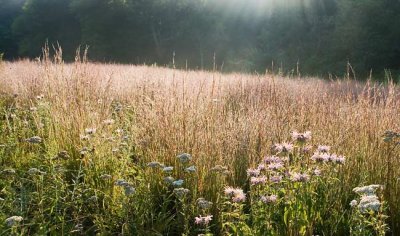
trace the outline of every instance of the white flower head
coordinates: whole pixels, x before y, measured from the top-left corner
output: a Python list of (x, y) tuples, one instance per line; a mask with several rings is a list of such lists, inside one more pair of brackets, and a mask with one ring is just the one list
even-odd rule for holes
[(85, 132), (87, 135), (92, 135), (96, 133), (96, 128), (87, 128), (86, 127)]
[(192, 157), (191, 155), (186, 153), (181, 153), (183, 154), (179, 154), (177, 157), (181, 163), (185, 163), (189, 162), (192, 158)]
[(163, 168), (163, 172), (172, 172), (174, 168), (172, 166), (168, 166)]
[(205, 198), (198, 198), (197, 200), (197, 204), (199, 208), (203, 209), (207, 209), (211, 207), (213, 203), (204, 199)]
[(196, 168), (194, 165), (186, 168), (185, 167), (185, 171), (189, 173), (191, 173), (196, 172)]
[(184, 182), (184, 180), (180, 179), (178, 180), (176, 180), (172, 182), (172, 185), (175, 186), (182, 186)]
[(27, 137), (26, 142), (33, 144), (41, 143), (42, 142), (42, 138), (41, 138), (38, 136), (34, 136), (29, 138), (28, 139)]
[(175, 195), (179, 198), (181, 198), (185, 196), (189, 193), (190, 193), (190, 190), (185, 188), (175, 188), (173, 192), (174, 192)]
[(19, 216), (14, 216), (7, 218), (5, 221), (8, 226), (10, 226), (10, 227), (15, 225), (19, 223), (23, 220), (23, 217)]
[(375, 195), (376, 190), (382, 188), (382, 185), (372, 184), (374, 185), (371, 185), (359, 187), (354, 188), (353, 191), (354, 192), (360, 195)]
[(357, 200), (353, 200), (350, 202), (350, 206), (353, 207), (357, 206), (358, 204)]

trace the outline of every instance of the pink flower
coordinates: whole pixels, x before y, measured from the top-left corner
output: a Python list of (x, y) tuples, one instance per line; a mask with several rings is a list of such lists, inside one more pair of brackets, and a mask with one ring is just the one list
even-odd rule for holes
[(271, 182), (274, 183), (278, 183), (282, 181), (282, 176), (280, 175), (274, 175), (276, 176), (271, 176), (270, 179)]
[(274, 156), (268, 156), (264, 157), (264, 160), (263, 160), (266, 164), (277, 163), (282, 163), (283, 161), (280, 157), (276, 156), (272, 155)]
[(260, 200), (264, 203), (273, 203), (277, 201), (277, 196), (275, 195), (272, 195), (268, 196), (261, 196)]
[(268, 169), (276, 171), (277, 170), (279, 170), (285, 167), (283, 165), (282, 163), (272, 163), (268, 165)]
[(238, 188), (226, 187), (224, 191), (225, 195), (229, 197), (232, 197), (232, 201), (235, 202), (242, 202), (246, 200), (246, 196), (242, 189)]
[(282, 143), (280, 144), (274, 144), (272, 147), (272, 151), (276, 153), (276, 154), (280, 154), (283, 153), (281, 154), (291, 153), (293, 150), (293, 144), (287, 143)]
[(200, 215), (199, 217), (195, 217), (195, 224), (200, 225), (208, 225), (211, 221), (213, 216), (211, 215), (204, 216), (204, 217)]
[(319, 145), (317, 149), (319, 152), (324, 153), (328, 153), (329, 152), (331, 147), (329, 146), (323, 145)]
[(235, 194), (232, 199), (232, 201), (236, 203), (240, 202), (244, 202), (246, 199), (246, 195), (243, 193), (239, 193), (241, 194)]
[(262, 177), (251, 177), (250, 181), (251, 185), (257, 185), (266, 183), (267, 179), (265, 176), (260, 176)]
[(258, 176), (260, 174), (260, 170), (258, 169), (251, 169), (251, 168), (247, 170), (247, 175), (251, 177), (253, 176), (254, 177)]
[(293, 172), (295, 173), (291, 173), (291, 178), (293, 182), (305, 182), (309, 181), (310, 177), (308, 174), (299, 173)]
[(307, 131), (303, 133), (298, 133), (297, 131), (293, 131), (292, 133), (292, 137), (293, 141), (301, 142), (301, 143), (309, 141), (311, 138), (311, 131)]

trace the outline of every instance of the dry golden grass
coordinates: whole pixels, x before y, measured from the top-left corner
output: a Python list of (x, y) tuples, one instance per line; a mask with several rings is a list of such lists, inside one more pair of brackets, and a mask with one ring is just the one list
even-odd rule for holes
[(270, 75), (221, 74), (216, 72), (184, 71), (156, 67), (85, 63), (67, 64), (41, 63), (21, 61), (13, 63), (4, 62), (0, 71), (0, 89), (3, 94), (17, 94), (20, 104), (26, 104), (42, 93), (51, 104), (50, 111), (51, 119), (57, 124), (46, 135), (60, 149), (72, 144), (79, 147), (79, 135), (85, 127), (101, 127), (100, 122), (110, 117), (110, 106), (117, 101), (124, 105), (124, 109), (133, 109), (132, 115), (123, 118), (132, 120), (130, 127), (125, 127), (133, 132), (137, 156), (140, 161), (160, 161), (173, 164), (177, 153), (184, 152), (191, 153), (198, 168), (199, 177), (198, 182), (199, 190), (206, 192), (209, 187), (205, 175), (210, 168), (218, 164), (227, 165), (231, 171), (231, 181), (234, 186), (246, 182), (246, 169), (260, 161), (273, 143), (290, 140), (289, 133), (294, 130), (301, 131), (312, 130), (314, 140), (325, 140), (323, 144), (332, 146), (334, 151), (347, 157), (342, 177), (342, 189), (338, 189), (338, 201), (349, 202), (354, 187), (364, 184), (384, 184), (385, 195), (390, 207), (390, 225), (393, 230), (400, 230), (400, 150), (391, 150), (382, 140), (382, 134), (387, 130), (400, 130), (400, 90), (396, 85), (389, 83), (383, 85), (346, 80), (334, 81), (325, 81), (315, 78), (286, 78)]

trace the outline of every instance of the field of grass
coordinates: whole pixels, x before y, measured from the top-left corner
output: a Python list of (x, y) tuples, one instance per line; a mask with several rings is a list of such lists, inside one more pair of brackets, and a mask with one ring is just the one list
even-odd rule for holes
[(400, 235), (400, 161), (399, 134), (394, 131), (400, 131), (400, 89), (394, 84), (361, 83), (349, 80), (325, 81), (314, 78), (286, 78), (275, 75), (222, 74), (215, 72), (184, 71), (148, 66), (108, 65), (83, 62), (67, 64), (45, 61), (39, 62), (2, 62), (0, 69), (0, 235), (269, 235)]

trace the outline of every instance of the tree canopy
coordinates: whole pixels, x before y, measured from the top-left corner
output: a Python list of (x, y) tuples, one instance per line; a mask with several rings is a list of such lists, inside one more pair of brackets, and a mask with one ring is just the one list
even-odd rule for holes
[(255, 71), (262, 72), (268, 69), (279, 68), (286, 73), (298, 69), (304, 75), (315, 75), (326, 76), (330, 74), (340, 76), (344, 74), (348, 63), (361, 75), (367, 75), (372, 71), (378, 74), (389, 68), (394, 74), (400, 71), (400, 0), (367, 0), (363, 1), (349, 0), (210, 0), (0, 0), (0, 50), (7, 59), (39, 56), (45, 42), (61, 45), (66, 60), (72, 60), (79, 45), (89, 45), (89, 58), (95, 61), (140, 64), (144, 63), (171, 64), (173, 56), (177, 67), (211, 69), (216, 66), (223, 71)]

